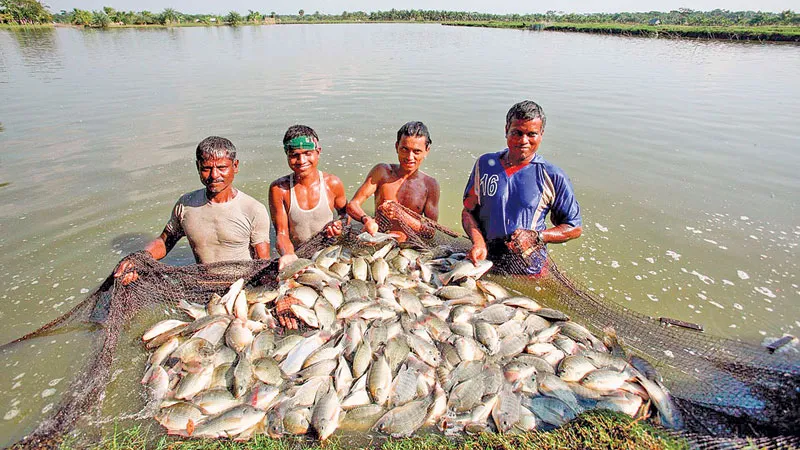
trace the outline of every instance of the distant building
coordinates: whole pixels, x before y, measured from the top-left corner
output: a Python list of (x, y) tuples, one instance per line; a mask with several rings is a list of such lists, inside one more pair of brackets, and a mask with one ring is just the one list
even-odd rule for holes
[(648, 25), (654, 26), (656, 25), (660, 25), (661, 23), (660, 19), (656, 18), (652, 18), (648, 23)]

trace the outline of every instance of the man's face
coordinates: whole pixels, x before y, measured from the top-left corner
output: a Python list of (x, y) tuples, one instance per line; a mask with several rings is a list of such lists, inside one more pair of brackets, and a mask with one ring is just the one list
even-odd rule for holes
[(235, 173), (238, 173), (238, 160), (232, 160), (226, 157), (221, 158), (207, 158), (197, 162), (198, 170), (202, 182), (206, 187), (207, 191), (212, 194), (216, 194), (226, 190), (233, 184)]
[(319, 147), (315, 149), (292, 149), (287, 152), (287, 161), (290, 168), (297, 175), (317, 170), (319, 159), (320, 148)]
[(419, 169), (419, 168), (429, 152), (429, 147), (426, 138), (422, 136), (404, 136), (396, 144), (396, 149), (398, 156), (398, 160), (402, 169), (408, 172), (412, 172)]
[(541, 119), (537, 118), (532, 120), (514, 120), (506, 128), (506, 137), (510, 155), (514, 160), (524, 160), (532, 157), (537, 150), (541, 142), (543, 134)]

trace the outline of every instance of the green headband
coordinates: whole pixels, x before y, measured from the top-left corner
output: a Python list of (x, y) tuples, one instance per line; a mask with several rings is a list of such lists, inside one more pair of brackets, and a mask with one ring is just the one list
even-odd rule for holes
[(294, 149), (313, 150), (317, 148), (316, 144), (311, 137), (305, 136), (299, 136), (292, 139), (284, 144), (284, 150), (287, 152)]

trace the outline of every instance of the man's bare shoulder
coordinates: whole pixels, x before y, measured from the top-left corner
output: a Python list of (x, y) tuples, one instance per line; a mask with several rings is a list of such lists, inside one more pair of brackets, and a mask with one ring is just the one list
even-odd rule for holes
[(375, 181), (384, 181), (389, 178), (394, 171), (393, 168), (394, 164), (382, 163), (378, 163), (371, 169), (370, 173), (373, 177)]
[(433, 177), (421, 171), (419, 171), (419, 173), (428, 189), (439, 189), (439, 184), (437, 180)]
[(334, 189), (334, 188), (339, 186), (343, 186), (343, 184), (339, 178), (339, 177), (333, 174), (323, 172), (323, 176), (325, 181), (329, 188)]

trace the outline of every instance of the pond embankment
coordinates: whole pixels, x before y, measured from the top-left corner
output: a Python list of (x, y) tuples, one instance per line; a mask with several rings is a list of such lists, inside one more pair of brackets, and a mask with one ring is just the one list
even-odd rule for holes
[(800, 42), (800, 27), (782, 26), (738, 26), (732, 27), (710, 26), (649, 25), (633, 24), (599, 23), (577, 23), (509, 22), (476, 21), (472, 22), (442, 22), (447, 26), (456, 26), (522, 29), (544, 31), (581, 32), (586, 33), (669, 38), (713, 39), (724, 40), (765, 41), (788, 42)]

